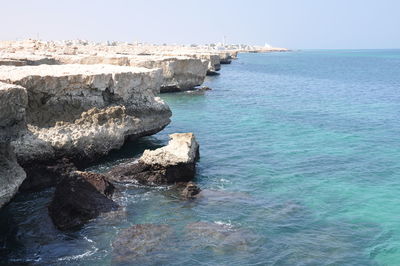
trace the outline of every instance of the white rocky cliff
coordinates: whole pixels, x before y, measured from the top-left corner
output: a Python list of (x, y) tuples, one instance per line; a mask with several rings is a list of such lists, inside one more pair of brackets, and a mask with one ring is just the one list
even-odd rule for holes
[[(222, 64), (230, 63), (237, 55), (238, 51), (272, 51), (272, 48), (232, 46), (221, 47), (213, 45), (195, 46), (133, 44), (113, 42), (103, 43), (93, 43), (85, 41), (51, 41), (25, 40), (23, 41), (0, 41), (0, 208), (18, 191), (58, 183), (58, 179), (76, 168), (82, 167), (113, 150), (118, 149), (128, 140), (157, 133), (170, 123), (171, 111), (164, 101), (157, 96), (160, 92), (168, 92), (190, 90), (204, 83), (206, 75), (216, 75)], [(195, 173), (195, 161), (198, 156), (198, 145), (192, 134), (172, 135), (170, 144), (164, 148), (144, 154), (141, 161), (131, 169), (124, 167), (119, 168), (124, 180), (131, 178), (145, 183), (166, 184), (177, 182), (186, 182), (192, 179)], [(181, 158), (191, 158), (187, 162)]]
[(27, 116), (28, 130), (18, 139), (14, 143), (19, 160), (23, 162), (45, 157), (50, 159), (56, 157), (67, 156), (79, 159), (93, 159), (114, 149), (121, 147), (127, 137), (138, 137), (154, 133), (162, 129), (170, 122), (169, 118), (171, 114), (169, 108), (160, 98), (156, 97), (162, 81), (161, 70), (137, 68), (108, 65), (42, 65), (38, 66), (10, 67), (0, 67), (0, 80), (25, 87), (28, 94)]

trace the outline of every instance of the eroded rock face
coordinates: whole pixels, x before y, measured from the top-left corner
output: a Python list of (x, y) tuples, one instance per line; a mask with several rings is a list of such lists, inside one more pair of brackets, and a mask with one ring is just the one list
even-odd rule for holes
[(179, 56), (143, 56), (121, 55), (109, 55), (81, 55), (73, 56), (59, 55), (55, 56), (58, 63), (63, 64), (108, 64), (124, 66), (142, 67), (149, 69), (162, 69), (162, 73), (161, 92), (169, 92), (189, 90), (203, 83), (205, 78), (209, 62), (208, 61), (191, 57)]
[(153, 70), (146, 69), (108, 65), (39, 65), (41, 66), (8, 67), (4, 66), (0, 67), (0, 81), (20, 85), (27, 89), (28, 94), (27, 123), (43, 127), (53, 126), (58, 121), (71, 122), (80, 117), (81, 113), (94, 107), (103, 108), (113, 104), (124, 103), (132, 114), (142, 113), (152, 109), (161, 111), (168, 108), (160, 99), (158, 102), (154, 99), (160, 88), (162, 79), (161, 70), (157, 69)]
[(161, 88), (161, 92), (171, 92), (189, 90), (203, 83), (207, 72), (208, 62), (204, 60), (187, 57), (169, 57), (165, 58), (161, 57), (149, 58), (130, 58), (130, 65), (151, 68), (157, 68), (159, 67), (163, 69), (163, 82)]
[(27, 92), (23, 87), (0, 82), (0, 207), (9, 201), (16, 193), (20, 185), (24, 180), (26, 176), (25, 172), (18, 164), (14, 153), (14, 149), (10, 144), (11, 141), (17, 137), (20, 131), (25, 129), (25, 110), (27, 103)]
[(0, 67), (0, 80), (22, 85), (27, 89), (28, 93), (27, 121), (29, 130), (20, 138), (14, 142), (18, 158), (22, 163), (44, 157), (52, 158), (66, 156), (74, 157), (77, 161), (84, 159), (92, 160), (114, 149), (121, 147), (127, 137), (134, 138), (153, 134), (164, 128), (170, 121), (171, 112), (169, 108), (160, 98), (156, 97), (162, 81), (161, 69), (152, 70), (139, 68), (105, 65), (41, 65), (39, 66), (11, 67)]
[(0, 207), (7, 203), (16, 193), (20, 185), (24, 180), (26, 176), (24, 171), (18, 164), (14, 153), (13, 148), (9, 143), (0, 143)]
[(119, 207), (111, 198), (114, 192), (115, 188), (103, 175), (87, 172), (75, 171), (61, 181), (57, 186), (51, 203), (49, 207), (49, 214), (57, 228), (61, 230), (65, 230), (78, 228), (91, 219), (95, 218), (102, 213), (115, 210)]
[(199, 157), (199, 146), (193, 133), (178, 133), (170, 135), (170, 140), (167, 146), (154, 150), (145, 150), (143, 154), (138, 161), (122, 164), (115, 167), (105, 175), (112, 180), (120, 182), (138, 182), (142, 184), (154, 185), (171, 184), (178, 182), (188, 182), (194, 178), (195, 172), (196, 161)]
[(28, 102), (28, 98), (26, 89), (20, 86), (16, 85), (8, 84), (0, 82), (0, 142), (7, 142), (16, 137), (20, 131), (26, 129), (25, 114), (25, 110), (27, 106)]
[(172, 231), (168, 225), (144, 224), (138, 224), (121, 231), (112, 245), (113, 249), (113, 262), (118, 264), (131, 263), (135, 263), (139, 265), (143, 265), (140, 263), (147, 263), (152, 261), (152, 255), (167, 252), (170, 245), (167, 239), (172, 235)]

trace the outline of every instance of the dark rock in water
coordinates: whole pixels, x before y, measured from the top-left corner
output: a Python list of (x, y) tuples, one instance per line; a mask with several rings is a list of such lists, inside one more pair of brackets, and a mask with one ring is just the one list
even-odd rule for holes
[(96, 217), (101, 213), (116, 210), (118, 206), (111, 198), (115, 188), (103, 175), (94, 173), (75, 171), (61, 181), (57, 186), (51, 203), (49, 207), (49, 214), (57, 228), (61, 230), (65, 230), (77, 228), (81, 226), (88, 221)]
[(53, 186), (57, 185), (64, 177), (69, 176), (70, 173), (77, 170), (75, 166), (71, 161), (66, 158), (53, 161), (37, 162), (30, 162), (23, 165), (24, 170), (27, 174), (27, 177), (22, 184), (19, 189), (21, 191), (34, 191)]
[(183, 190), (181, 194), (182, 196), (183, 197), (189, 199), (193, 198), (200, 193), (201, 190), (200, 189), (196, 184), (192, 182), (188, 182)]
[(152, 151), (150, 150), (146, 150), (138, 161), (118, 165), (105, 174), (110, 180), (121, 182), (137, 182), (148, 185), (159, 185), (172, 184), (178, 182), (188, 182), (194, 178), (196, 169), (196, 161), (199, 157), (199, 146), (192, 133), (178, 133), (169, 135), (171, 139), (168, 145)]
[(112, 245), (113, 249), (113, 262), (118, 264), (127, 265), (123, 263), (134, 263), (137, 265), (142, 265), (138, 262), (145, 262), (142, 260), (152, 260), (152, 255), (162, 253), (166, 251), (170, 245), (168, 239), (171, 235), (172, 231), (168, 225), (144, 224), (138, 224), (121, 231)]

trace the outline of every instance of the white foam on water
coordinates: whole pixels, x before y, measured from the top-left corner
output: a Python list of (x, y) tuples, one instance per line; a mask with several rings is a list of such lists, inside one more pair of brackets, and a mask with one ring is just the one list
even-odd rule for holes
[(214, 221), (215, 224), (224, 226), (230, 229), (232, 229), (234, 227), (231, 222), (230, 219), (228, 222), (218, 221)]
[[(94, 254), (98, 251), (98, 248), (94, 246), (93, 245), (92, 249), (85, 252), (81, 254), (69, 256), (62, 257), (57, 259), (59, 261), (69, 261), (74, 260), (81, 259), (85, 257), (88, 257)], [(90, 239), (85, 236), (84, 238), (87, 242), (92, 243), (94, 243), (94, 241)]]

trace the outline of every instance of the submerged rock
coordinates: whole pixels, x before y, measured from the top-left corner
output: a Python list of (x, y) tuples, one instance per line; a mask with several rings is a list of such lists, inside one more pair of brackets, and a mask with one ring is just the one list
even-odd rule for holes
[(199, 157), (199, 146), (193, 133), (176, 133), (170, 135), (170, 140), (167, 146), (154, 150), (145, 150), (143, 154), (138, 161), (122, 164), (115, 167), (105, 175), (112, 180), (120, 182), (138, 182), (142, 184), (155, 185), (172, 184), (178, 182), (186, 182), (191, 180), (194, 178), (196, 167), (196, 161)]
[(248, 250), (258, 241), (258, 237), (250, 231), (232, 226), (232, 225), (219, 222), (212, 223), (210, 222), (197, 222), (186, 225), (186, 236), (188, 241), (192, 244), (193, 248), (201, 248), (210, 247), (214, 252), (221, 253), (244, 251)]
[(120, 231), (116, 239), (112, 244), (113, 250), (113, 262), (118, 264), (125, 263), (138, 263), (139, 261), (143, 263), (152, 261), (152, 256), (161, 253), (166, 252), (170, 246), (168, 239), (171, 235), (172, 231), (168, 225), (144, 224), (139, 224)]
[(61, 230), (65, 230), (78, 228), (91, 219), (95, 218), (102, 213), (118, 209), (118, 206), (111, 198), (114, 192), (114, 187), (103, 175), (87, 172), (75, 171), (61, 181), (57, 186), (51, 203), (49, 207), (49, 214), (57, 228)]

